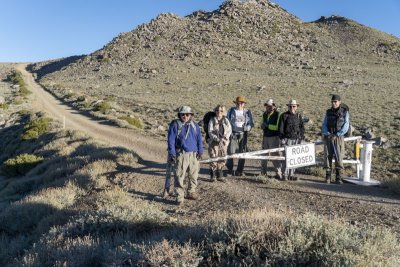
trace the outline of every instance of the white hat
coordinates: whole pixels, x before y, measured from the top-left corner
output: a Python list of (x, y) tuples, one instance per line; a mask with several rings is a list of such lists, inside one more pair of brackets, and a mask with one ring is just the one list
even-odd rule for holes
[(193, 113), (191, 108), (188, 106), (181, 106), (178, 110), (178, 114), (193, 114), (191, 115), (195, 114)]
[(275, 106), (275, 104), (273, 100), (274, 99), (268, 99), (264, 104), (264, 106), (268, 106), (266, 105), (271, 106), (273, 106), (271, 105)]
[(296, 105), (299, 106), (299, 104), (297, 104), (297, 101), (293, 99), (292, 100), (291, 99), (287, 105), (288, 106)]

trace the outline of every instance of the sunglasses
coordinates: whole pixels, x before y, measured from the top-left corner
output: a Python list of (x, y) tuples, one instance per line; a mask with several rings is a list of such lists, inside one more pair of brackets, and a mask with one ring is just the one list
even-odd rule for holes
[(297, 107), (297, 105), (292, 105), (289, 107), (293, 108)]
[(181, 114), (182, 117), (186, 116), (187, 117), (188, 117), (192, 114), (186, 113)]

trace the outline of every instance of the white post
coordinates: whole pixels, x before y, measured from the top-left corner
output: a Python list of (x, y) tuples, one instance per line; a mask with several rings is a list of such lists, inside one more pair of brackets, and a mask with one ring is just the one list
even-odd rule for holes
[(374, 144), (374, 141), (365, 141), (363, 145), (362, 154), (361, 152), (362, 167), (361, 178), (363, 182), (370, 182), (370, 177), (372, 158), (372, 153), (373, 149), (372, 145)]

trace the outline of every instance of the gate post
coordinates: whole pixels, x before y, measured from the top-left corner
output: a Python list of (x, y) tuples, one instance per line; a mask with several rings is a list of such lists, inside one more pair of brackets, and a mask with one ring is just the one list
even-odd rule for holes
[(362, 177), (360, 177), (363, 182), (370, 182), (370, 176), (372, 159), (372, 155), (373, 147), (372, 147), (375, 142), (373, 141), (364, 141), (363, 148), (361, 152), (362, 169), (361, 176)]

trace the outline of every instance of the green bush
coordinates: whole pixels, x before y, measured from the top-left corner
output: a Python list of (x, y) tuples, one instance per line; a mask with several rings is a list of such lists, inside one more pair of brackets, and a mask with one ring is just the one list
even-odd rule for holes
[(107, 102), (103, 101), (104, 102), (101, 102), (95, 105), (94, 110), (94, 111), (98, 111), (104, 113), (112, 108), (111, 104)]
[(9, 105), (6, 103), (0, 103), (0, 109), (4, 109), (4, 110), (8, 109)]
[(12, 82), (16, 85), (19, 85), (19, 90), (18, 95), (22, 96), (26, 96), (30, 94), (31, 93), (26, 87), (26, 85), (22, 77), (22, 76), (21, 72), (15, 71), (9, 76), (9, 77)]
[(42, 157), (31, 154), (28, 154), (24, 153), (26, 154), (21, 154), (14, 158), (9, 159), (3, 163), (2, 170), (3, 172), (9, 176), (12, 176), (23, 175), (30, 171), (32, 169), (37, 165), (43, 161)]
[(127, 121), (129, 124), (137, 128), (142, 129), (143, 127), (143, 123), (141, 119), (135, 117), (121, 116), (123, 117), (119, 117), (118, 119)]
[(24, 128), (24, 131), (20, 138), (23, 140), (27, 140), (36, 139), (41, 135), (45, 133), (49, 130), (49, 124), (52, 120), (50, 118), (42, 117), (33, 120), (27, 124)]

